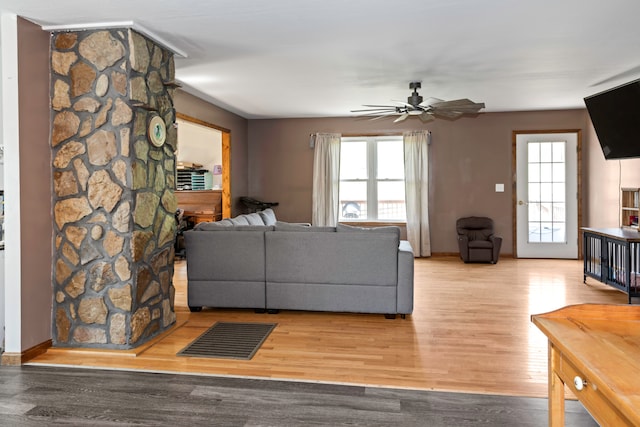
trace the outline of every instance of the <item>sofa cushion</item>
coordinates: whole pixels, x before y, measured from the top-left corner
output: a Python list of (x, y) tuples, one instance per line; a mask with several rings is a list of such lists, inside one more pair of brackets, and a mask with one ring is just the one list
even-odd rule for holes
[(400, 228), (396, 226), (391, 226), (369, 227), (357, 227), (339, 223), (336, 228), (336, 232), (357, 232), (380, 233), (388, 233), (397, 235), (398, 239), (400, 239)]
[(238, 216), (233, 218), (229, 218), (229, 219), (235, 226), (240, 225), (251, 225), (246, 217), (246, 215), (240, 215)]
[(473, 240), (469, 241), (468, 246), (471, 249), (488, 249), (492, 250), (493, 248), (493, 242), (492, 242), (488, 240)]
[(279, 231), (265, 232), (267, 281), (281, 283), (347, 284), (381, 286), (395, 286), (397, 282), (397, 269), (399, 240), (396, 235), (388, 233), (355, 232), (351, 233), (311, 232)]
[(274, 212), (270, 207), (266, 209), (259, 212), (258, 213), (262, 219), (264, 224), (267, 225), (275, 225), (276, 223), (276, 217)]
[(250, 213), (243, 216), (248, 220), (249, 224), (250, 225), (266, 225), (264, 221), (261, 216), (257, 213)]
[(195, 225), (193, 229), (196, 230), (205, 231), (212, 230), (227, 229), (227, 230), (231, 227), (233, 227), (233, 223), (227, 219), (215, 222), (202, 222)]
[(484, 241), (488, 240), (489, 236), (490, 236), (494, 233), (489, 229), (471, 229), (467, 230), (466, 234), (470, 241), (477, 241), (479, 240)]
[(275, 225), (275, 231), (288, 231), (311, 232), (334, 232), (336, 231), (335, 227), (325, 226), (310, 226), (309, 224), (287, 223), (288, 222), (277, 221)]
[(265, 248), (264, 239), (265, 233), (260, 231), (242, 231), (237, 227), (223, 227), (214, 231), (184, 231), (187, 250), (187, 272), (188, 280), (204, 281), (241, 282), (265, 282)]

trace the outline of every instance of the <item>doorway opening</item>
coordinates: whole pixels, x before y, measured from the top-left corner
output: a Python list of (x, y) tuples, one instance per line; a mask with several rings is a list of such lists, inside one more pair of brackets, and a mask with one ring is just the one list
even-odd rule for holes
[[(203, 127), (212, 130), (215, 135), (210, 138), (220, 145), (215, 147), (210, 147), (211, 153), (215, 152), (219, 152), (219, 157), (215, 157), (214, 162), (219, 161), (220, 168), (217, 167), (218, 164), (213, 164), (210, 171), (218, 181), (214, 185), (219, 185), (222, 192), (221, 198), (222, 210), (222, 218), (227, 218), (231, 216), (231, 131), (216, 125), (191, 117), (181, 113), (177, 113), (176, 116), (178, 120)], [(207, 142), (203, 141), (200, 148), (206, 150)], [(180, 150), (180, 141), (178, 141), (178, 150)], [(193, 141), (190, 141), (190, 145), (193, 146)]]

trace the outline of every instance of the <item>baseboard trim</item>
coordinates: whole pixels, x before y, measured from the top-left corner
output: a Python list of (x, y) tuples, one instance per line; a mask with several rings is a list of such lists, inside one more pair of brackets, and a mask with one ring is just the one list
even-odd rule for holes
[(47, 350), (52, 347), (52, 340), (50, 339), (46, 341), (30, 348), (26, 350), (21, 353), (3, 353), (0, 361), (0, 365), (7, 366), (19, 366), (40, 355), (46, 353)]
[[(431, 257), (439, 257), (437, 258), (444, 257), (460, 257), (460, 256), (459, 252), (432, 252)], [(501, 253), (499, 258), (514, 258), (512, 253)]]

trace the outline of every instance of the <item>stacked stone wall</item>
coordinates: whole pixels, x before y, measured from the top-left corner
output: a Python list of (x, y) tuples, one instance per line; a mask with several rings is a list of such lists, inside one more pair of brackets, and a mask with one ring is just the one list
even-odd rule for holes
[[(174, 73), (173, 54), (136, 32), (125, 29), (57, 33), (52, 36), (51, 59), (52, 152), (54, 241), (53, 278), (54, 297), (53, 312), (53, 340), (55, 346), (131, 348), (143, 343), (175, 323), (173, 276), (173, 245), (176, 229), (175, 169), (176, 131), (174, 127), (175, 115), (172, 98)], [(159, 114), (167, 125), (167, 141), (161, 148), (149, 143), (147, 135), (148, 122), (152, 114)]]

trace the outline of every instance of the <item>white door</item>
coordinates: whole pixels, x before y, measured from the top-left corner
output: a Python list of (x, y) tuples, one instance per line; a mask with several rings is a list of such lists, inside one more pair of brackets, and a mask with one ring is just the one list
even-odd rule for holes
[(516, 249), (518, 258), (557, 258), (578, 259), (578, 221), (577, 158), (578, 132), (562, 133), (516, 133)]

